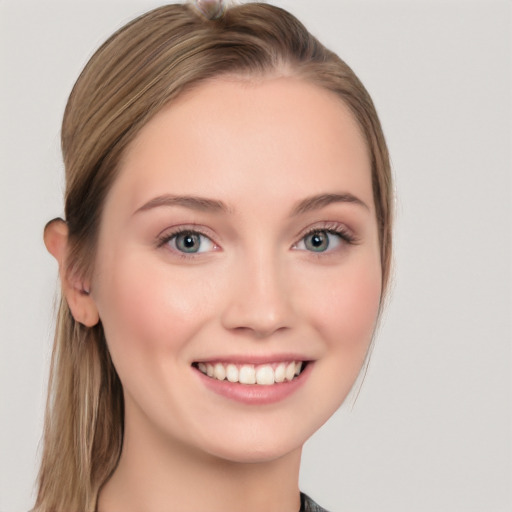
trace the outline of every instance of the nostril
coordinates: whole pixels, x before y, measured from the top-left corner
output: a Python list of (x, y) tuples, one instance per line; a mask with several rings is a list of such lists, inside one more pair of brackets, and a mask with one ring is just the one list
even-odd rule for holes
[(257, 269), (253, 272), (249, 272), (246, 264), (244, 273), (236, 272), (233, 276), (232, 294), (228, 294), (228, 300), (222, 313), (222, 324), (228, 330), (245, 335), (249, 335), (257, 339), (267, 338), (279, 331), (292, 327), (298, 318), (294, 306), (294, 299), (288, 288), (285, 274), (272, 267), (276, 265), (274, 260), (270, 263), (252, 264)]

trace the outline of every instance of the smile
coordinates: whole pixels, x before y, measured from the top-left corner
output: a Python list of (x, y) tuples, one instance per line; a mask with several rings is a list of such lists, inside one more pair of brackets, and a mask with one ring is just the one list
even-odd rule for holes
[(303, 361), (289, 361), (284, 362), (254, 365), (252, 364), (241, 364), (217, 362), (213, 363), (200, 362), (193, 365), (203, 374), (213, 379), (220, 381), (226, 381), (247, 385), (255, 385), (268, 386), (291, 381), (300, 375), (305, 366)]

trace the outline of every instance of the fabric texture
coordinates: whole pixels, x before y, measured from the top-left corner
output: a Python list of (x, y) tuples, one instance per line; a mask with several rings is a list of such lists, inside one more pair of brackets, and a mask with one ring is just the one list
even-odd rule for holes
[(310, 498), (310, 497), (303, 493), (301, 493), (301, 505), (300, 512), (328, 512), (328, 511), (320, 506)]

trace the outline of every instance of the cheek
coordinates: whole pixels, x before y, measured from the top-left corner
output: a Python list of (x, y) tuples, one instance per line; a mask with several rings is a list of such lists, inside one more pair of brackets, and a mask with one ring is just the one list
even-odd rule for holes
[(363, 272), (360, 276), (352, 275), (339, 284), (338, 288), (332, 292), (327, 313), (334, 319), (333, 324), (340, 326), (340, 332), (348, 334), (339, 341), (351, 342), (357, 345), (368, 343), (375, 327), (379, 309), (381, 290), (380, 276), (374, 280)]
[(133, 258), (117, 261), (115, 266), (111, 266), (98, 280), (99, 285), (97, 302), (108, 345), (116, 365), (123, 366), (135, 364), (139, 358), (168, 354), (175, 358), (179, 358), (181, 354), (180, 350), (200, 327), (202, 318), (207, 315), (209, 306), (206, 302), (207, 292), (204, 287), (194, 285), (178, 273), (172, 272), (156, 263), (151, 264)]
[(362, 260), (353, 265), (349, 265), (345, 268), (333, 271), (331, 275), (326, 275), (324, 280), (317, 282), (316, 293), (310, 293), (309, 301), (311, 314), (311, 322), (322, 336), (331, 351), (343, 353), (344, 363), (362, 364), (373, 335), (379, 312), (381, 292), (381, 279), (380, 262), (372, 259), (367, 262)]
[[(380, 262), (376, 257), (367, 259), (363, 258), (356, 260), (349, 265), (338, 267), (316, 276), (316, 280), (308, 279), (307, 283), (315, 282), (315, 287), (307, 286), (307, 293), (302, 294), (303, 313), (313, 331), (313, 336), (318, 335), (322, 341), (322, 350), (315, 364), (315, 368), (310, 380), (308, 414), (315, 419), (316, 429), (324, 422), (339, 408), (350, 392), (361, 370), (373, 336), (379, 312), (381, 289), (381, 279)], [(306, 283), (302, 291), (306, 292)]]

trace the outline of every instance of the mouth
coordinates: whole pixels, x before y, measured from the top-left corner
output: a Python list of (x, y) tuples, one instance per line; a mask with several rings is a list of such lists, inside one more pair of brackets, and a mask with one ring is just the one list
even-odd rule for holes
[(192, 366), (206, 376), (214, 380), (240, 384), (245, 385), (251, 385), (270, 386), (278, 384), (290, 382), (298, 378), (308, 365), (308, 361), (286, 361), (263, 364), (251, 364), (213, 361), (211, 362), (194, 362)]

